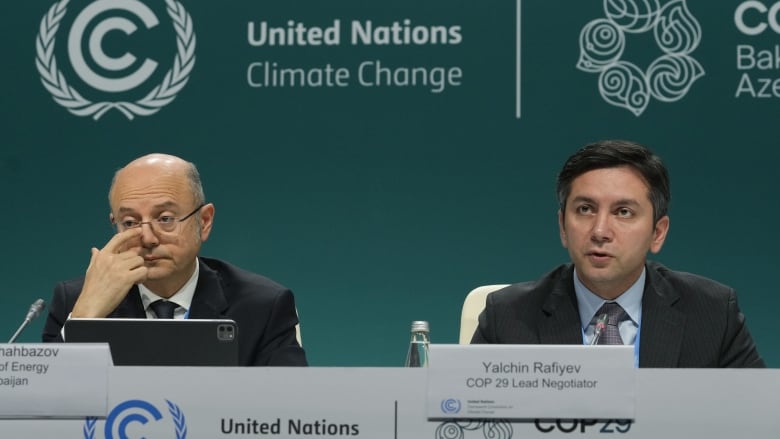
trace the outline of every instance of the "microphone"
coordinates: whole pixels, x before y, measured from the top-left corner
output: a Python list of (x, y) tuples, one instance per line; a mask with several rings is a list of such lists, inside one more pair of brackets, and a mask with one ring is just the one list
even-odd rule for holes
[(8, 342), (9, 344), (14, 342), (16, 339), (31, 321), (38, 317), (46, 305), (44, 301), (39, 298), (31, 305), (29, 310), (24, 320), (15, 333)]
[(595, 329), (593, 338), (591, 341), (590, 345), (597, 345), (600, 338), (603, 332), (606, 327), (606, 325), (608, 318), (608, 313), (604, 313), (599, 316), (595, 324)]

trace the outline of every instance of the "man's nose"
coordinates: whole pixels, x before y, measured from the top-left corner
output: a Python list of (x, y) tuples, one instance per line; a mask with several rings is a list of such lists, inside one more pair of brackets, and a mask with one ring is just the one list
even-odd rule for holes
[(611, 221), (612, 217), (607, 213), (598, 213), (594, 219), (593, 227), (591, 233), (591, 239), (596, 242), (608, 242), (612, 240), (613, 236), (612, 225)]
[(157, 246), (159, 243), (159, 238), (155, 232), (153, 222), (142, 222), (140, 225), (142, 231), (141, 236), (141, 243), (143, 247), (147, 248)]

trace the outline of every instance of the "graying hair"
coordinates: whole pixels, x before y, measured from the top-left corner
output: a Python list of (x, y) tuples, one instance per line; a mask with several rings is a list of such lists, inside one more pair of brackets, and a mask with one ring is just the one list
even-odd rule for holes
[[(193, 196), (194, 203), (197, 207), (205, 203), (205, 196), (200, 175), (198, 170), (195, 164), (191, 162), (186, 162), (187, 164), (186, 176), (188, 180), (191, 192)], [(108, 194), (109, 202), (109, 207), (111, 202), (111, 197), (118, 174), (125, 168), (119, 168), (114, 174)]]

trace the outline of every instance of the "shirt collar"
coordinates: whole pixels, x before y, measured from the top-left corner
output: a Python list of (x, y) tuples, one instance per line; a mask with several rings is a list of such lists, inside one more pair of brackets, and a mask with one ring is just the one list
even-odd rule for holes
[[(166, 300), (176, 303), (178, 305), (186, 311), (189, 311), (196, 287), (199, 274), (199, 261), (196, 259), (195, 269), (192, 275), (189, 279), (176, 293)], [(142, 284), (138, 284), (139, 291), (144, 309), (148, 310), (150, 304), (158, 300), (164, 299), (147, 288)]]
[[(596, 312), (607, 301), (597, 295), (588, 289), (580, 280), (575, 267), (574, 272), (574, 286), (582, 326), (583, 330), (588, 328)], [(626, 312), (630, 319), (638, 326), (641, 314), (641, 305), (646, 277), (646, 270), (644, 267), (636, 282), (630, 286), (627, 290), (615, 299), (614, 302), (618, 303)]]

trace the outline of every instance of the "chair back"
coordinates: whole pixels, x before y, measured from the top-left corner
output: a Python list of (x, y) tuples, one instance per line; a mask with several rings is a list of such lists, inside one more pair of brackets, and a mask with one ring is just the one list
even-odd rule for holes
[[(295, 325), (296, 335), (296, 339), (299, 345), (302, 347), (301, 328), (300, 321), (299, 319), (299, 323)], [(296, 314), (298, 314), (297, 307), (296, 309)]]
[(459, 344), (469, 344), (474, 333), (478, 325), (478, 318), (480, 314), (485, 307), (487, 295), (492, 292), (507, 286), (509, 284), (496, 284), (480, 286), (470, 291), (464, 301), (461, 317)]

